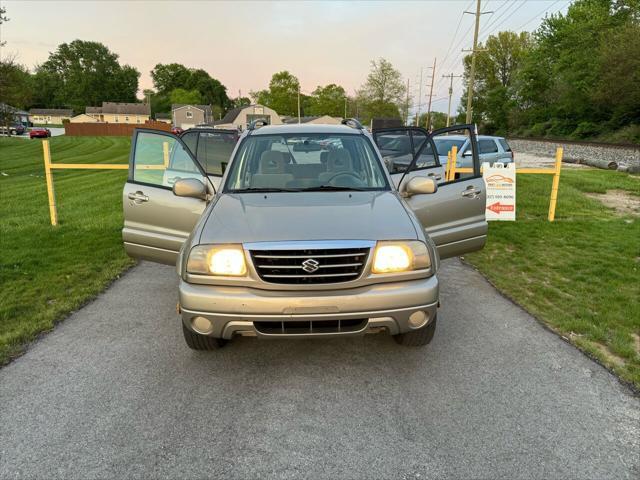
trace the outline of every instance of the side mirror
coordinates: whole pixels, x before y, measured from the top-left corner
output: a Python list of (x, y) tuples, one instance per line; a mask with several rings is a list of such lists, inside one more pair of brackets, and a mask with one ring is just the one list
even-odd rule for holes
[(403, 190), (406, 196), (409, 196), (421, 194), (431, 194), (436, 192), (438, 187), (436, 181), (432, 178), (421, 176), (417, 176), (410, 179), (406, 184)]
[(173, 191), (174, 195), (182, 197), (191, 197), (206, 200), (207, 194), (207, 190), (205, 184), (200, 180), (192, 178), (191, 178), (177, 180), (173, 185)]

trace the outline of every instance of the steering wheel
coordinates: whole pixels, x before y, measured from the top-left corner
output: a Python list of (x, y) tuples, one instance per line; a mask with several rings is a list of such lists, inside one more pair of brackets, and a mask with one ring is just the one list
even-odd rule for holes
[(327, 180), (327, 183), (330, 183), (335, 179), (341, 176), (350, 177), (354, 178), (355, 179), (360, 183), (362, 183), (362, 179), (356, 174), (352, 172), (339, 172), (335, 174), (332, 177)]

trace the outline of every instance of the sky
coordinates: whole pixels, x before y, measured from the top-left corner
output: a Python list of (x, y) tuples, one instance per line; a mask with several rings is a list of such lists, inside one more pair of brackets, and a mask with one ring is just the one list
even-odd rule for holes
[[(44, 61), (59, 44), (77, 39), (99, 41), (120, 56), (120, 62), (134, 66), (141, 72), (140, 90), (153, 87), (149, 72), (157, 63), (180, 63), (192, 68), (203, 68), (225, 85), (231, 98), (266, 88), (273, 72), (288, 70), (299, 78), (303, 92), (310, 93), (319, 85), (334, 83), (342, 85), (350, 95), (365, 82), (371, 60), (383, 57), (390, 61), (410, 84), (413, 109), (425, 111), (433, 63), (437, 59), (432, 110), (447, 111), (448, 81), (442, 78), (442, 74), (462, 74), (462, 49), (472, 47), (474, 15), (462, 13), (466, 10), (475, 11), (476, 0), (422, 1), (298, 1), (276, 2), (235, 1), (139, 0), (122, 1), (0, 0), (10, 20), (1, 26), (0, 37), (6, 44), (2, 49), (2, 55), (15, 54), (18, 61), (31, 69)], [(569, 0), (481, 0), (481, 10), (488, 13), (481, 16), (479, 40), (502, 30), (534, 30), (547, 13), (566, 12)], [(462, 79), (455, 79), (452, 111), (456, 109), (462, 90)]]

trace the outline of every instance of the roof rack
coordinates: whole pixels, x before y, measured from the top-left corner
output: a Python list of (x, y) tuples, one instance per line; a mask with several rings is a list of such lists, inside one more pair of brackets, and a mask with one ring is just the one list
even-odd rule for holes
[(364, 129), (362, 125), (357, 119), (353, 118), (346, 118), (341, 121), (341, 124), (351, 127), (351, 128)]
[(269, 125), (269, 123), (264, 119), (257, 119), (250, 122), (247, 128), (247, 130), (251, 130), (250, 131), (254, 130), (258, 127)]

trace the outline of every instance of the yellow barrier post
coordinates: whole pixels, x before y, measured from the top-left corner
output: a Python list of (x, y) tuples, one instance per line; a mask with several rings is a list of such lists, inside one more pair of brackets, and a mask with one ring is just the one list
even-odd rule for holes
[(445, 169), (445, 181), (449, 181), (449, 173), (451, 166), (451, 151), (448, 151), (447, 156), (447, 163)]
[(563, 151), (563, 147), (558, 147), (556, 151), (555, 160), (555, 170), (553, 179), (548, 217), (548, 221), (552, 222), (554, 221), (560, 177), (562, 164)]
[(451, 156), (452, 160), (451, 164), (451, 168), (449, 172), (449, 176), (447, 177), (447, 181), (450, 181), (455, 180), (456, 167), (457, 161), (457, 146), (453, 145), (451, 151)]
[(42, 142), (44, 158), (45, 177), (46, 179), (49, 208), (51, 225), (56, 226), (58, 222), (57, 215), (57, 211), (53, 181), (51, 169), (51, 159), (49, 141), (44, 139)]
[(168, 169), (169, 167), (169, 146), (168, 142), (163, 142), (163, 157), (164, 169)]

